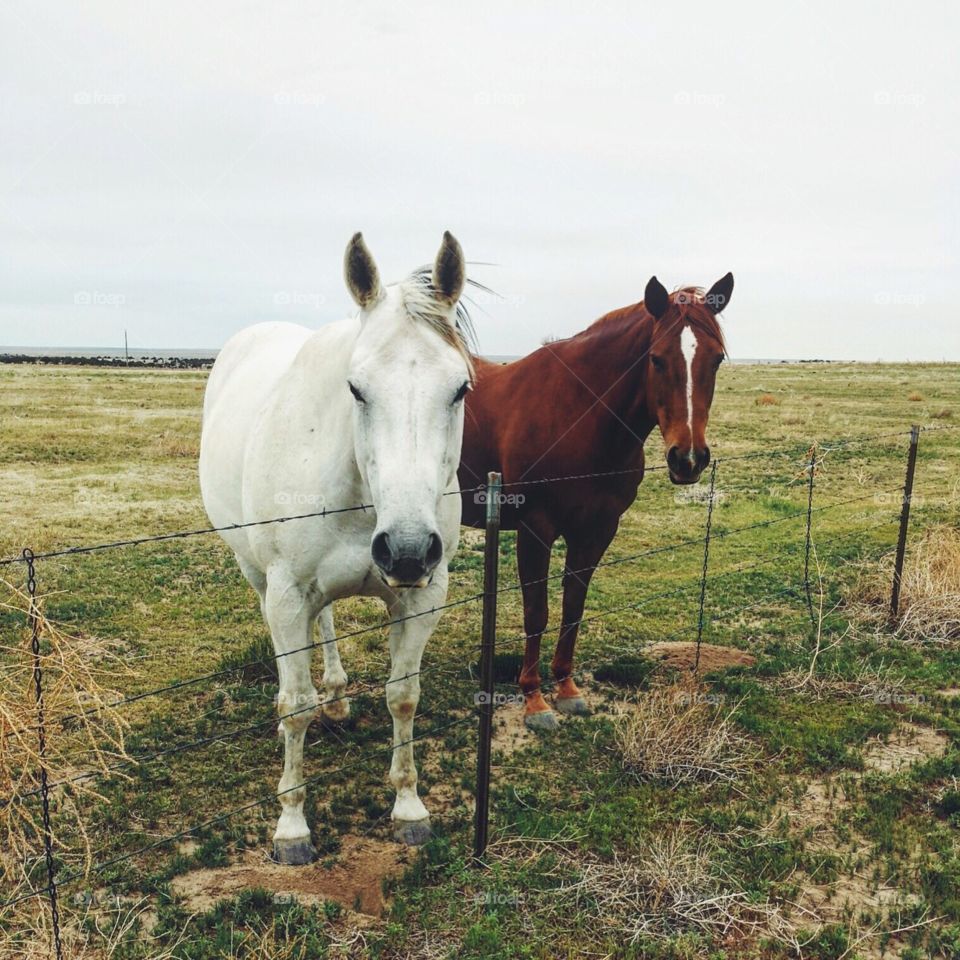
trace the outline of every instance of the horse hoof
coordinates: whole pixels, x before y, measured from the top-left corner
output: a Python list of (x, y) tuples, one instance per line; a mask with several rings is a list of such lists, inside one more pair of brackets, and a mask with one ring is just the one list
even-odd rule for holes
[(317, 853), (309, 837), (293, 839), (274, 840), (274, 851), (273, 858), (277, 863), (294, 866), (305, 865), (310, 863), (317, 859)]
[(539, 733), (556, 731), (559, 725), (555, 715), (551, 710), (547, 710), (524, 715), (524, 725), (529, 729)]
[(555, 698), (555, 707), (561, 713), (572, 716), (590, 716), (592, 712), (582, 696)]
[(431, 838), (430, 818), (426, 818), (416, 821), (408, 821), (394, 820), (394, 839), (409, 846), (419, 846), (424, 844)]
[(324, 705), (322, 708), (323, 715), (326, 720), (336, 723), (343, 723), (349, 718), (350, 712), (350, 701), (346, 698), (342, 698)]

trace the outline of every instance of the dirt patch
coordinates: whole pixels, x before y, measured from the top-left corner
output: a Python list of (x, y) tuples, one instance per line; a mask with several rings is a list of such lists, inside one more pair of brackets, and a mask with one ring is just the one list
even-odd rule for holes
[(931, 728), (910, 723), (903, 723), (891, 737), (886, 740), (873, 740), (867, 745), (864, 755), (866, 769), (887, 773), (895, 773), (904, 768), (934, 757), (943, 756), (950, 742), (946, 736)]
[[(757, 659), (750, 654), (737, 648), (720, 646), (709, 644), (701, 644), (699, 666), (701, 674), (743, 666), (753, 666)], [(679, 670), (692, 669), (696, 661), (696, 644), (692, 642), (677, 641), (654, 643), (643, 651), (647, 656), (661, 661), (668, 666)]]
[[(521, 749), (542, 742), (542, 735), (530, 731), (524, 724), (524, 711), (522, 696), (517, 687), (515, 694), (517, 702), (498, 707), (494, 714), (493, 737), (493, 760), (495, 767), (498, 759), (507, 759)], [(595, 688), (592, 674), (586, 673), (576, 679), (582, 695), (592, 714), (612, 713), (612, 702), (607, 694)], [(556, 717), (561, 724), (579, 722), (579, 718), (566, 717), (558, 712)], [(554, 708), (554, 698), (548, 690), (545, 694), (545, 699)]]
[[(872, 866), (874, 844), (848, 826), (845, 838), (838, 832), (837, 825), (850, 802), (839, 777), (827, 777), (810, 780), (801, 796), (780, 806), (777, 815), (788, 818), (793, 833), (807, 833), (807, 845), (813, 850), (842, 854), (844, 863), (858, 865), (851, 872), (840, 875), (831, 883), (817, 883), (814, 877), (801, 877), (797, 908), (809, 918), (817, 917), (820, 924), (849, 924), (852, 918), (855, 927), (867, 918), (873, 923), (879, 918), (889, 918), (920, 902), (915, 894), (888, 884), (878, 878)], [(944, 753), (949, 741), (944, 735), (930, 728), (905, 722), (886, 741), (872, 740), (865, 747), (864, 760), (867, 771), (893, 773)], [(866, 960), (877, 960), (900, 956), (903, 944), (894, 939), (883, 952), (877, 938), (867, 938), (856, 950)]]
[(306, 905), (320, 904), (328, 900), (336, 901), (346, 908), (376, 917), (381, 915), (386, 905), (382, 890), (383, 881), (400, 875), (416, 854), (404, 845), (374, 838), (349, 836), (344, 838), (341, 851), (333, 865), (320, 861), (303, 867), (290, 867), (274, 863), (261, 851), (245, 851), (238, 862), (227, 867), (197, 870), (174, 878), (171, 884), (174, 892), (185, 899), (187, 908), (193, 911), (205, 911), (221, 899), (233, 897), (246, 889), (257, 888), (269, 890), (278, 898), (290, 897)]

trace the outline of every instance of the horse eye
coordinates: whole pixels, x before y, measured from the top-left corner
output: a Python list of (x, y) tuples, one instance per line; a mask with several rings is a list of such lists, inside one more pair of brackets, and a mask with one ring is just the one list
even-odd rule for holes
[(357, 402), (362, 404), (367, 402), (365, 398), (355, 385), (348, 381), (348, 386), (352, 395)]
[(451, 405), (455, 405), (462, 401), (470, 388), (470, 383), (466, 380), (458, 390), (453, 400)]
[(721, 355), (721, 356), (717, 358), (714, 364), (714, 370), (718, 370), (724, 361), (725, 357)]
[(653, 366), (655, 370), (659, 372), (663, 372), (665, 366), (662, 358), (657, 356), (651, 356), (651, 361)]

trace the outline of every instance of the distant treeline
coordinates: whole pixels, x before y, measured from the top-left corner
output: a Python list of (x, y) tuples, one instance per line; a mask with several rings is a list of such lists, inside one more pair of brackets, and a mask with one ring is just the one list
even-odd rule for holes
[(20, 354), (0, 354), (0, 363), (18, 364), (73, 365), (126, 368), (210, 369), (214, 362), (214, 358), (150, 357), (127, 358), (114, 356), (39, 356)]

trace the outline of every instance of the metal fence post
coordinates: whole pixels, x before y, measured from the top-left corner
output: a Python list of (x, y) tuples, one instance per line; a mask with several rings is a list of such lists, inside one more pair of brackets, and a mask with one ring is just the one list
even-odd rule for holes
[(476, 700), (479, 706), (479, 718), (476, 791), (474, 861), (479, 862), (485, 852), (488, 840), (490, 768), (494, 699), (494, 655), (496, 640), (497, 604), (502, 477), (500, 473), (489, 472), (486, 490), (486, 513), (482, 626), (482, 639), (480, 659), (481, 677), (481, 691)]
[(806, 521), (804, 571), (804, 578), (803, 582), (811, 623), (815, 624), (816, 620), (813, 605), (810, 581), (810, 563), (812, 548), (812, 520), (814, 489), (817, 455), (817, 446), (815, 442), (810, 451), (810, 457), (807, 468), (809, 473), (808, 480), (808, 505)]
[(27, 570), (27, 591), (29, 599), (28, 618), (30, 626), (37, 722), (39, 768), (42, 806), (43, 835), (52, 925), (56, 959), (62, 960), (63, 953), (60, 926), (56, 874), (52, 848), (53, 842), (50, 814), (48, 776), (46, 764), (46, 747), (45, 718), (40, 641), (40, 616), (36, 598), (36, 577), (33, 551), (26, 547), (22, 554)]
[(703, 564), (700, 588), (698, 621), (695, 660), (693, 667), (693, 673), (698, 674), (704, 623), (704, 614), (707, 582), (713, 511), (715, 500), (716, 475), (719, 461), (714, 460), (710, 478), (708, 507), (705, 528)]
[(891, 619), (895, 619), (899, 613), (900, 597), (907, 539), (919, 442), (920, 430), (919, 425), (913, 425), (911, 430), (905, 482), (903, 494), (897, 550), (894, 571), (891, 598)]

